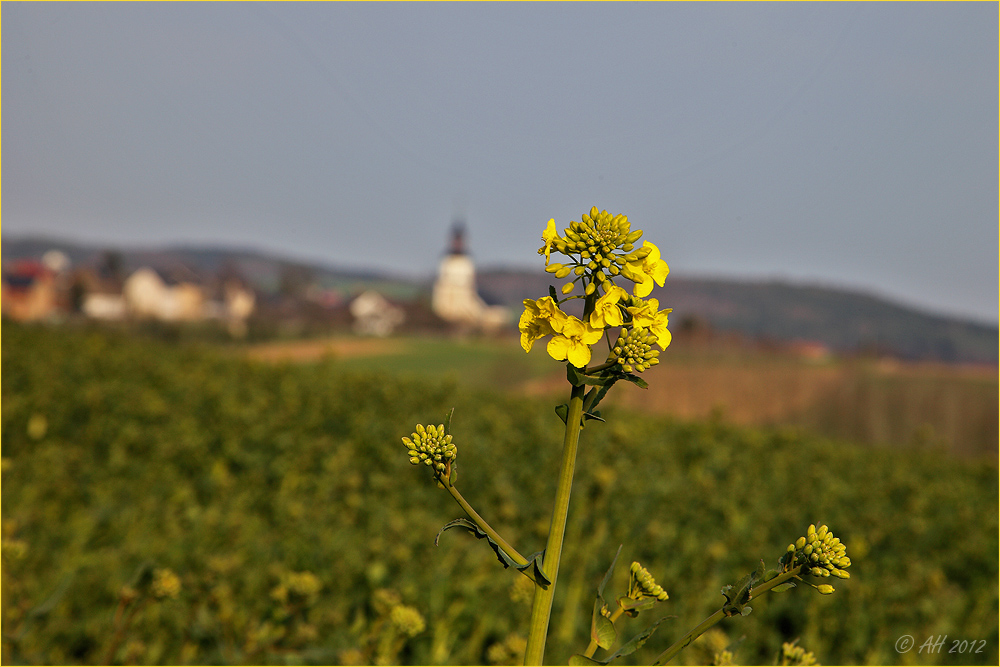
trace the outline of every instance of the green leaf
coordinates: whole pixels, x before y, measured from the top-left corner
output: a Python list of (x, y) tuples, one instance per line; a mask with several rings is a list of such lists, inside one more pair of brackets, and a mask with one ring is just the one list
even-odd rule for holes
[(605, 587), (608, 583), (613, 575), (614, 569), (616, 565), (617, 559), (619, 556), (623, 545), (620, 545), (612, 562), (604, 577), (597, 590), (598, 596), (603, 597)]
[(648, 389), (648, 384), (644, 379), (634, 374), (626, 373), (623, 378), (643, 389)]
[(556, 413), (565, 424), (567, 422), (568, 414), (568, 404), (556, 405), (555, 410)]
[(599, 647), (606, 650), (612, 646), (617, 639), (617, 631), (610, 619), (603, 614), (602, 610), (606, 605), (604, 599), (599, 595), (595, 602), (592, 619), (591, 638), (598, 643)]
[(583, 667), (591, 665), (600, 665), (607, 664), (586, 657), (580, 654), (576, 654), (571, 656), (568, 663), (571, 666), (578, 666)]
[(750, 599), (753, 586), (762, 580), (765, 572), (764, 560), (760, 560), (758, 567), (754, 572), (746, 575), (734, 584), (728, 585), (721, 590), (728, 602), (723, 606), (723, 611), (727, 617), (738, 614), (745, 615), (751, 613), (746, 605)]
[(454, 406), (446, 415), (444, 422), (444, 429), (445, 435), (449, 435), (451, 432), (450, 430), (452, 417), (455, 409)]
[(558, 302), (559, 300), (558, 294), (556, 289), (553, 285), (549, 285), (549, 295), (553, 300), (554, 301)]
[(611, 375), (601, 375), (593, 376), (580, 374), (580, 376), (584, 384), (595, 386), (605, 386), (612, 385), (619, 379)]
[(772, 592), (782, 592), (790, 589), (796, 586), (795, 582), (790, 581), (776, 586), (771, 589)]
[(602, 422), (606, 422), (606, 420), (601, 417), (599, 411), (594, 412), (584, 412), (582, 416), (584, 421), (589, 420), (594, 420)]
[(617, 632), (611, 620), (602, 614), (602, 610), (606, 608), (607, 604), (603, 596), (604, 590), (613, 575), (617, 560), (622, 549), (622, 545), (620, 545), (611, 564), (597, 589), (597, 595), (592, 616), (591, 638), (603, 649), (609, 648), (617, 639)]
[(585, 398), (584, 410), (593, 414), (600, 414), (595, 409), (600, 402), (608, 392), (613, 385), (613, 382), (599, 387), (593, 387)]
[(490, 536), (471, 520), (464, 518), (459, 518), (448, 523), (441, 529), (435, 538), (434, 545), (438, 546), (440, 537), (444, 531), (453, 528), (464, 528), (479, 539), (486, 539), (504, 568), (513, 567), (519, 571), (523, 572), (531, 567), (535, 582), (544, 589), (551, 585), (551, 580), (541, 571), (541, 562), (544, 552), (537, 552), (527, 559), (527, 563), (523, 565), (517, 564)]
[(625, 596), (618, 599), (618, 603), (625, 611), (639, 611), (651, 608), (657, 604), (658, 600), (655, 598), (648, 597), (640, 600), (634, 600)]
[(604, 664), (608, 664), (612, 661), (620, 657), (628, 655), (641, 648), (662, 622), (677, 616), (666, 616), (661, 618), (643, 631), (631, 639), (617, 651), (607, 659)]
[(580, 386), (585, 384), (584, 378), (585, 376), (571, 363), (567, 362), (566, 366), (567, 370), (567, 380), (574, 386)]

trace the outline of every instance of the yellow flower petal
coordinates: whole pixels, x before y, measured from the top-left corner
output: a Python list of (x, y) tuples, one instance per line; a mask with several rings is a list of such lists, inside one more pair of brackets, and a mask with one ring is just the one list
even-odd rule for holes
[(546, 267), (549, 263), (551, 247), (555, 239), (558, 238), (558, 233), (556, 229), (554, 218), (549, 220), (548, 224), (542, 234), (542, 239), (544, 243), (543, 248), (539, 249), (539, 254), (544, 254)]
[(595, 305), (595, 310), (591, 314), (590, 319), (590, 323), (593, 328), (598, 329), (621, 326), (623, 322), (621, 310), (618, 303), (621, 299), (628, 296), (624, 289), (614, 285), (610, 285), (607, 293), (598, 299)]

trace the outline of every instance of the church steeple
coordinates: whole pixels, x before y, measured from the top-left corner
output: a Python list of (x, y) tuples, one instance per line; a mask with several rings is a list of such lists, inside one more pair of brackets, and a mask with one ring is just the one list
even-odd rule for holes
[(452, 225), (451, 236), (448, 252), (449, 255), (466, 255), (465, 242), (465, 225), (464, 221), (460, 219), (456, 219)]

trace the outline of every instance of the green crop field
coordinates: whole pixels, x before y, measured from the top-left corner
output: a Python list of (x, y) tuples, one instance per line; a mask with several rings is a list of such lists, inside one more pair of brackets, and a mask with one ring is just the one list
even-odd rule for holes
[[(530, 606), (520, 574), (503, 568), (485, 543), (457, 530), (434, 536), (462, 511), (421, 470), (410, 465), (399, 439), (419, 423), (439, 422), (453, 406), (460, 488), (476, 509), (525, 554), (540, 550), (547, 531), (563, 425), (545, 401), (437, 375), (395, 372), (390, 355), (371, 365), (336, 357), (305, 364), (263, 363), (203, 345), (170, 345), (114, 333), (5, 325), (2, 338), (2, 657), (4, 664), (513, 664), (523, 646)], [(584, 432), (546, 659), (560, 665), (587, 645), (594, 592), (619, 545), (624, 545), (611, 591), (621, 592), (631, 560), (639, 560), (671, 595), (645, 618), (673, 615), (627, 663), (646, 663), (725, 601), (719, 589), (753, 570), (761, 557), (771, 566), (809, 523), (827, 523), (848, 546), (852, 576), (826, 597), (805, 586), (764, 596), (748, 617), (728, 619), (679, 656), (680, 664), (711, 660), (715, 651), (741, 638), (734, 656), (741, 664), (775, 664), (783, 641), (795, 640), (826, 664), (997, 664), (998, 657), (998, 492), (996, 462), (966, 459), (933, 450), (861, 446), (784, 427), (738, 426), (712, 419), (683, 421), (610, 404), (603, 423), (589, 422)], [(485, 362), (480, 371), (509, 368), (503, 356)], [(896, 642), (906, 634), (918, 645), (900, 654)], [(933, 653), (920, 644), (948, 636)], [(536, 374), (531, 364), (511, 374)], [(642, 617), (626, 633), (646, 627)]]

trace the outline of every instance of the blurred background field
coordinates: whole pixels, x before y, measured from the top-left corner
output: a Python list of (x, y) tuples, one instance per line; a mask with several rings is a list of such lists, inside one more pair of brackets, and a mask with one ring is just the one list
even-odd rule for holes
[[(562, 426), (551, 407), (560, 399), (560, 367), (539, 348), (526, 356), (514, 339), (330, 339), (262, 345), (167, 343), (121, 331), (4, 324), (2, 341), (3, 661), (8, 664), (375, 664), (515, 664), (520, 658), (530, 604), (520, 575), (504, 570), (485, 544), (453, 531), (434, 537), (461, 510), (408, 461), (399, 439), (419, 423), (439, 422), (453, 406), (461, 488), (474, 506), (525, 554), (543, 548)], [(650, 374), (649, 392), (623, 391), (585, 431), (547, 657), (558, 665), (586, 646), (593, 592), (620, 543), (623, 563), (640, 560), (671, 595), (644, 619), (675, 614), (628, 663), (646, 663), (725, 601), (718, 590), (752, 570), (761, 557), (771, 566), (810, 522), (825, 523), (848, 545), (852, 576), (830, 597), (804, 587), (764, 597), (747, 618), (729, 620), (680, 655), (680, 663), (710, 663), (717, 651), (742, 638), (734, 658), (742, 664), (775, 664), (783, 641), (796, 640), (825, 664), (996, 664), (998, 632), (996, 413), (996, 371), (794, 357), (774, 350), (700, 344), (680, 337)], [(893, 644), (903, 634), (981, 642), (981, 653), (897, 653)], [(125, 628), (115, 613), (126, 585), (151, 595)], [(622, 566), (611, 587), (619, 595), (627, 580)], [(646, 627), (642, 617), (626, 627), (626, 635)]]
[[(995, 366), (900, 361), (889, 358), (811, 357), (790, 346), (754, 346), (737, 339), (705, 339), (680, 333), (655, 367), (645, 373), (650, 388), (619, 387), (605, 400), (641, 412), (690, 420), (714, 418), (745, 426), (799, 426), (812, 433), (868, 444), (906, 448), (941, 448), (959, 455), (996, 459), (998, 438), (998, 378)], [(375, 340), (341, 336), (304, 341), (280, 341), (252, 345), (246, 350), (249, 358), (266, 361), (309, 362), (326, 359), (349, 371), (382, 371), (405, 377), (446, 378), (472, 386), (501, 388), (528, 395), (563, 400), (565, 373), (561, 366), (552, 362), (541, 343), (525, 355), (515, 337), (485, 338), (409, 337)]]

